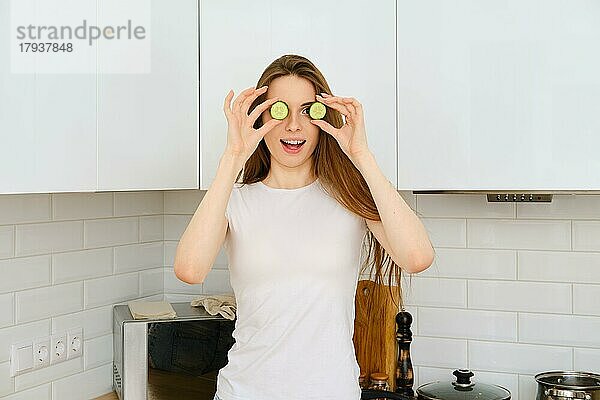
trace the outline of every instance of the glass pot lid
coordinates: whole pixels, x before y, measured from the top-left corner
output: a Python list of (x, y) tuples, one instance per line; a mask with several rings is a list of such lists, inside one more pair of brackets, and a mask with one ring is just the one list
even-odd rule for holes
[(460, 369), (453, 372), (456, 377), (456, 381), (452, 382), (433, 382), (422, 385), (417, 388), (417, 394), (419, 398), (430, 400), (509, 400), (511, 396), (510, 392), (501, 386), (489, 384), (471, 382), (470, 378), (475, 375), (469, 370), (465, 369)]

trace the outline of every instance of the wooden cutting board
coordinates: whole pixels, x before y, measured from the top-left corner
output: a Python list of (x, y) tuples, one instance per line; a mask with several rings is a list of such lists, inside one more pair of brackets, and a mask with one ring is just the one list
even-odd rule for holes
[[(396, 325), (395, 318), (399, 310), (390, 297), (390, 286), (377, 284), (370, 280), (359, 280), (355, 300), (355, 315), (353, 340), (358, 363), (362, 372), (367, 374), (366, 379), (368, 383), (372, 372), (383, 372), (388, 374), (388, 382), (391, 391), (395, 390), (395, 376), (397, 359)], [(369, 319), (367, 315), (367, 299), (372, 296), (375, 305)], [(397, 304), (398, 302), (397, 288), (392, 287), (392, 293)]]

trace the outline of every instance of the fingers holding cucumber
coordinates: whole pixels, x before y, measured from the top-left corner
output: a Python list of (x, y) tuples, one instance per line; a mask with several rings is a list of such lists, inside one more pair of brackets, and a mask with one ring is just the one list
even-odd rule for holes
[(278, 100), (277, 98), (269, 99), (260, 104), (248, 115), (249, 108), (256, 99), (267, 90), (266, 86), (257, 89), (253, 88), (249, 88), (241, 92), (233, 103), (232, 107), (231, 102), (234, 94), (231, 89), (225, 99), (223, 108), (228, 124), (226, 151), (243, 158), (244, 163), (257, 148), (258, 144), (265, 134), (282, 121), (271, 120), (259, 129), (254, 129), (254, 124), (257, 118), (272, 104)]

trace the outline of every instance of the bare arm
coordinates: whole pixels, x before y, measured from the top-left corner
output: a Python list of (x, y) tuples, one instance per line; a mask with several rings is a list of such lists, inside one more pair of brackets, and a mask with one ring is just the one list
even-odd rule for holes
[(179, 279), (188, 283), (202, 283), (208, 274), (220, 250), (225, 239), (228, 227), (228, 223), (225, 217), (225, 210), (236, 178), (243, 165), (244, 160), (237, 156), (226, 152), (220, 160), (216, 175), (208, 190), (200, 203), (182, 236), (177, 247), (174, 264), (174, 272)]
[(231, 105), (233, 91), (229, 92), (225, 99), (223, 109), (228, 122), (227, 143), (225, 151), (220, 160), (215, 178), (199, 205), (178, 244), (174, 262), (174, 272), (179, 279), (187, 283), (202, 283), (208, 274), (225, 239), (228, 227), (225, 211), (237, 176), (245, 163), (255, 150), (266, 133), (279, 124), (280, 120), (271, 119), (258, 129), (254, 129), (253, 125), (257, 118), (279, 98), (268, 99), (257, 106), (248, 114), (252, 102), (259, 96), (267, 91), (267, 86), (259, 89), (249, 88), (243, 91)]

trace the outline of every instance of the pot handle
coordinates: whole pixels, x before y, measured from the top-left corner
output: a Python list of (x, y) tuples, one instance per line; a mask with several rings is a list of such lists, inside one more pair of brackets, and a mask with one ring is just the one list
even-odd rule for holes
[(562, 390), (554, 388), (544, 389), (544, 393), (546, 396), (576, 399), (591, 400), (591, 395), (584, 391), (578, 391)]

